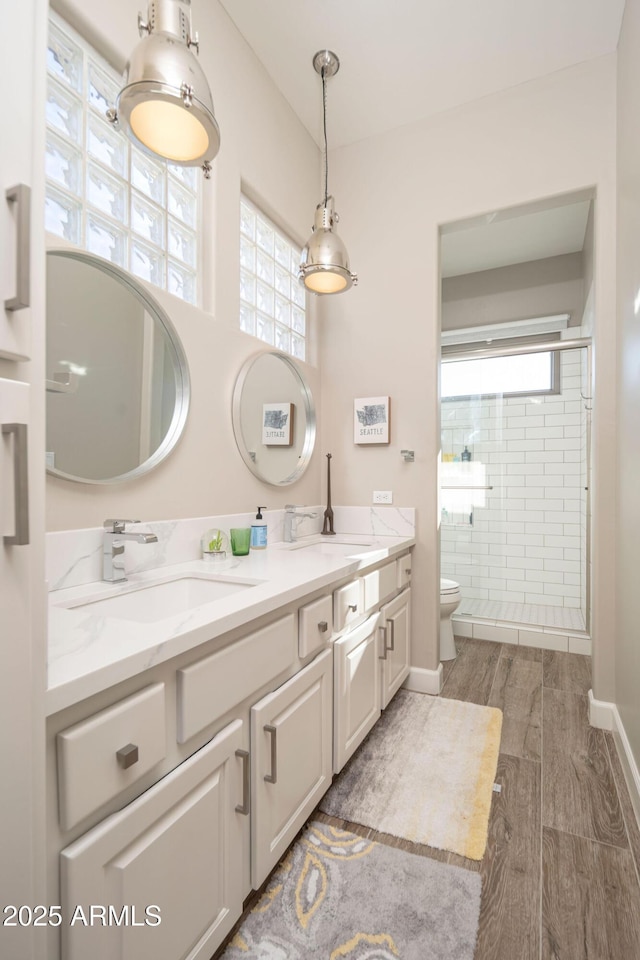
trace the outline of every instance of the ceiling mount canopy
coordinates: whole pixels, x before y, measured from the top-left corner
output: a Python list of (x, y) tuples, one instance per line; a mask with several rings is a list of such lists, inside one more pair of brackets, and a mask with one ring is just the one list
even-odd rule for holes
[(326, 80), (336, 74), (339, 70), (340, 62), (336, 54), (329, 50), (321, 50), (314, 55), (313, 64), (315, 71), (321, 76), (323, 97), (324, 165), (324, 200), (316, 207), (313, 231), (302, 253), (299, 275), (301, 282), (312, 292), (320, 295), (338, 293), (346, 290), (358, 282), (357, 275), (350, 271), (349, 258), (345, 246), (335, 231), (335, 225), (339, 220), (334, 204), (334, 198), (328, 194), (328, 163), (326, 109)]
[(211, 163), (220, 147), (220, 133), (214, 114), (213, 102), (206, 76), (192, 50), (199, 52), (198, 36), (191, 31), (190, 0), (149, 0), (147, 23), (138, 14), (138, 28), (141, 39), (134, 49), (126, 67), (124, 84), (118, 95), (115, 108), (107, 111), (107, 117), (114, 126), (121, 126), (132, 141), (147, 154), (162, 157), (180, 166), (202, 166), (206, 177), (210, 177)]

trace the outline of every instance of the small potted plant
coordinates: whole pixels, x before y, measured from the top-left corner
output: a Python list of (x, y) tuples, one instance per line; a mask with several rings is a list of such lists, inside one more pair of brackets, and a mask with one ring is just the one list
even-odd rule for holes
[(228, 548), (228, 538), (224, 531), (215, 528), (205, 532), (201, 539), (202, 554), (204, 559), (219, 563), (226, 560)]

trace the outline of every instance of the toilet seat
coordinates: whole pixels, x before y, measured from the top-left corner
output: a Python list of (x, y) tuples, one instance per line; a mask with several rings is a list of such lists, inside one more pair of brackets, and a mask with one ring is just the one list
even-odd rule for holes
[(454, 581), (447, 579), (441, 579), (440, 584), (440, 592), (441, 596), (445, 595), (449, 595), (458, 592), (460, 588), (458, 583)]

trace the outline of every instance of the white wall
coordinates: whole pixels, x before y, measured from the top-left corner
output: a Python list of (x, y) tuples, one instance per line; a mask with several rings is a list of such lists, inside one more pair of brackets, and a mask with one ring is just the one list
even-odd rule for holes
[[(594, 427), (594, 443), (598, 456), (593, 496), (597, 519), (594, 545), (596, 590), (594, 595), (595, 693), (605, 699), (613, 692), (613, 665), (610, 640), (615, 609), (613, 601), (612, 533), (615, 484), (611, 467), (615, 453), (615, 350), (611, 335), (615, 271), (615, 55), (569, 69), (334, 152), (329, 161), (342, 234), (361, 284), (324, 312), (321, 347), (323, 396), (322, 449), (333, 451), (335, 468), (334, 500), (343, 504), (369, 503), (372, 489), (393, 489), (395, 504), (417, 506), (413, 665), (433, 670), (437, 666), (438, 552), (437, 460), (439, 447), (438, 375), (439, 325), (438, 225), (581, 188), (596, 187), (596, 374), (598, 395)], [(353, 397), (388, 394), (392, 397), (392, 439), (389, 447), (363, 448), (353, 446), (350, 427)], [(416, 449), (415, 464), (403, 463), (400, 448)]]
[[(302, 244), (310, 230), (320, 182), (320, 154), (316, 146), (216, 0), (192, 0), (193, 23), (200, 36), (200, 60), (211, 86), (222, 143), (211, 180), (203, 183), (206, 230), (204, 255), (205, 309), (196, 309), (153, 287), (148, 288), (172, 318), (186, 350), (191, 373), (192, 403), (184, 437), (172, 455), (147, 477), (129, 483), (101, 487), (76, 484), (53, 478), (47, 480), (48, 530), (97, 526), (108, 516), (165, 519), (242, 512), (264, 502), (272, 509), (290, 502), (319, 503), (321, 457), (316, 453), (305, 476), (290, 488), (267, 487), (250, 474), (237, 452), (231, 428), (231, 400), (234, 381), (245, 359), (266, 346), (238, 331), (239, 297), (239, 201), (241, 184)], [(120, 69), (137, 41), (137, 7), (128, 0), (116, 0), (106, 5), (93, 0), (55, 0), (54, 7)], [(314, 326), (311, 322), (310, 363), (301, 365), (319, 404), (319, 380), (315, 366)]]
[(618, 619), (616, 643), (616, 688), (615, 699), (636, 761), (640, 767), (640, 594), (638, 582), (640, 564), (638, 546), (640, 531), (640, 497), (638, 493), (638, 477), (640, 473), (640, 445), (638, 441), (638, 424), (640, 417), (640, 309), (637, 304), (640, 287), (640, 262), (638, 255), (640, 222), (640, 0), (627, 0), (618, 56), (618, 238), (617, 308), (619, 367), (618, 371), (619, 437), (617, 467), (618, 522), (616, 559), (618, 576)]

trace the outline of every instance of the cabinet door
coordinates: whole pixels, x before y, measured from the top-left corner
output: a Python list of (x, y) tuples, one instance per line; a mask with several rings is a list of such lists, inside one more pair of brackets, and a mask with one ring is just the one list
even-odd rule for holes
[(381, 715), (378, 626), (381, 617), (377, 614), (334, 643), (334, 723), (333, 772), (338, 773)]
[(252, 884), (257, 890), (330, 785), (332, 773), (332, 678), (333, 650), (329, 648), (292, 679), (254, 705), (251, 711), (252, 788), (251, 793), (252, 831)]
[(168, 960), (207, 960), (242, 913), (240, 812), (235, 807), (242, 804), (241, 761), (234, 753), (241, 747), (242, 721), (235, 720), (198, 752), (128, 806), (107, 819), (61, 852), (62, 930), (62, 956), (67, 960)]
[(410, 607), (411, 591), (409, 587), (381, 609), (381, 626), (383, 630), (383, 654), (381, 675), (382, 707), (384, 709), (407, 677), (410, 669), (410, 628), (411, 616)]

